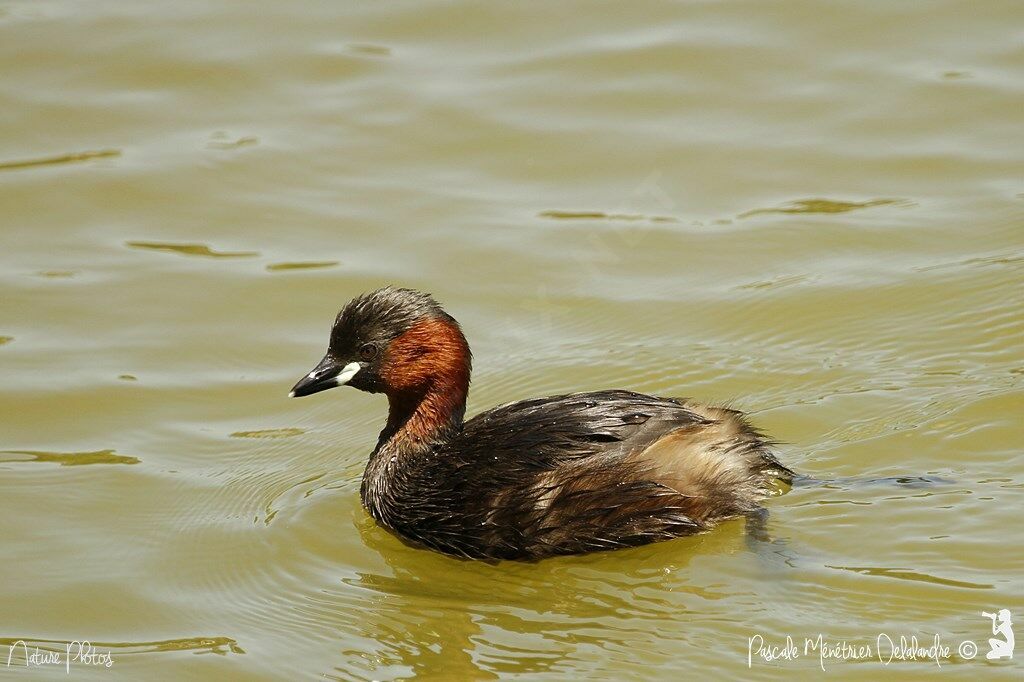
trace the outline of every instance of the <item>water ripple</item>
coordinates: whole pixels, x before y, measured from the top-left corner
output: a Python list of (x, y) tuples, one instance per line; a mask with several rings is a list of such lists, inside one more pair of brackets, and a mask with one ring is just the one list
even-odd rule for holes
[(339, 265), (339, 261), (299, 261), (297, 262), (284, 262), (268, 264), (265, 269), (272, 272), (331, 268)]
[(167, 251), (187, 256), (194, 256), (216, 258), (235, 258), (254, 257), (260, 254), (254, 251), (241, 251), (237, 252), (217, 251), (205, 244), (197, 243), (175, 243), (140, 241), (127, 241), (125, 245), (131, 248), (161, 251)]
[(76, 163), (97, 159), (118, 157), (122, 154), (120, 150), (112, 149), (86, 151), (29, 159), (6, 161), (0, 161), (0, 171), (7, 170), (16, 170), (43, 166)]
[(617, 213), (607, 213), (599, 211), (579, 211), (547, 210), (539, 213), (538, 217), (560, 220), (599, 220), (622, 221), (647, 221), (657, 223), (672, 223), (679, 222), (677, 218), (669, 216)]
[(285, 438), (297, 436), (306, 433), (304, 429), (293, 427), (285, 427), (281, 428), (246, 431), (237, 431), (230, 434), (231, 437), (238, 438)]
[(21, 450), (2, 450), (0, 454), (17, 455), (24, 455), (26, 458), (14, 458), (0, 459), (0, 463), (25, 462), (33, 462), (56, 463), (62, 466), (76, 466), (98, 464), (138, 464), (141, 460), (136, 457), (116, 454), (113, 449), (88, 452), (52, 452)]
[(943, 578), (915, 571), (911, 569), (901, 568), (871, 567), (837, 566), (826, 565), (827, 568), (854, 572), (864, 575), (930, 583), (939, 585), (972, 589), (993, 589), (995, 585)]
[(826, 214), (845, 213), (856, 210), (878, 206), (889, 205), (907, 206), (912, 205), (909, 201), (902, 199), (877, 199), (861, 202), (851, 202), (817, 198), (796, 200), (783, 207), (754, 209), (742, 213), (737, 217), (742, 218), (764, 214)]

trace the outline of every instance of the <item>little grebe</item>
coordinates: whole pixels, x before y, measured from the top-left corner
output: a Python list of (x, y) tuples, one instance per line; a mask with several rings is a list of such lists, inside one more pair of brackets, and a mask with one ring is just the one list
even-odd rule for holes
[(296, 398), (345, 384), (389, 397), (389, 416), (363, 475), (360, 498), (375, 520), (411, 543), (458, 556), (488, 560), (511, 559), (525, 560), (640, 545), (704, 531), (721, 519), (760, 512), (759, 501), (777, 490), (776, 480), (791, 481), (793, 474), (770, 452), (771, 443), (735, 410), (620, 390), (568, 394), (504, 404), (463, 422), (471, 370), (471, 352), (459, 325), (430, 295), (411, 290), (387, 287), (355, 298), (337, 315), (324, 358), (289, 394)]

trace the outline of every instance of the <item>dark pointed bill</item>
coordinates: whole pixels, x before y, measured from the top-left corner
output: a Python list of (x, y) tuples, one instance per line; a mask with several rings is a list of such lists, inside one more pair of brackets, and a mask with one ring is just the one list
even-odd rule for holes
[(357, 374), (360, 368), (359, 362), (351, 362), (343, 366), (335, 359), (329, 355), (324, 357), (318, 365), (308, 374), (297, 382), (289, 394), (289, 397), (302, 397), (346, 384)]

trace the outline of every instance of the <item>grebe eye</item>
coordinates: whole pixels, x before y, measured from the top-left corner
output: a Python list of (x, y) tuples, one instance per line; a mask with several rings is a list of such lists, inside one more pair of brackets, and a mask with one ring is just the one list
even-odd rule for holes
[(370, 361), (376, 356), (377, 350), (376, 346), (371, 343), (365, 343), (359, 349), (359, 355), (362, 360), (366, 361)]

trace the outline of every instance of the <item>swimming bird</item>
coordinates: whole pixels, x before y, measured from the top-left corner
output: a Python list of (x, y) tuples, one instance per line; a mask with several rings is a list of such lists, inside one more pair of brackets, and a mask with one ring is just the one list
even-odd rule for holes
[(488, 560), (528, 560), (641, 545), (710, 530), (719, 520), (762, 513), (761, 501), (792, 481), (793, 472), (779, 462), (768, 439), (735, 410), (702, 404), (688, 399), (656, 397), (626, 390), (579, 392), (507, 403), (464, 420), (473, 357), (460, 325), (428, 294), (405, 288), (386, 287), (355, 297), (336, 315), (325, 357), (289, 393), (298, 398), (343, 385), (388, 396), (388, 418), (362, 476), (361, 502), (377, 522), (410, 544), (465, 558)]

